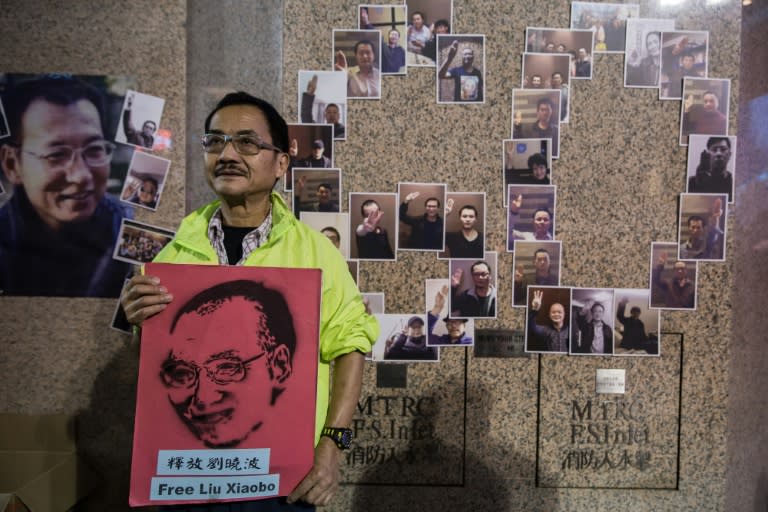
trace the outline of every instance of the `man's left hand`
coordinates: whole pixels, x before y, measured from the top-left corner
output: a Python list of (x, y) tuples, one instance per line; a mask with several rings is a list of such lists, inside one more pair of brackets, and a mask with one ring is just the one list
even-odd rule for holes
[(293, 503), (300, 500), (312, 505), (321, 506), (328, 505), (339, 487), (339, 459), (342, 451), (328, 438), (322, 436), (315, 450), (313, 467), (307, 475), (287, 498), (288, 503)]

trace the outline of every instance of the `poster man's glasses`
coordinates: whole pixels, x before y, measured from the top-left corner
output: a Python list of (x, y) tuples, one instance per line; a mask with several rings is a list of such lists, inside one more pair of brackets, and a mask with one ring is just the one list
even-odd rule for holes
[(85, 146), (78, 148), (64, 145), (58, 146), (53, 150), (47, 153), (37, 153), (27, 150), (22, 150), (22, 152), (38, 158), (44, 162), (49, 171), (58, 171), (70, 167), (78, 154), (88, 167), (99, 167), (107, 165), (111, 162), (116, 146), (108, 141), (103, 140), (92, 142)]
[(256, 134), (244, 134), (228, 135), (216, 133), (207, 133), (202, 136), (201, 141), (205, 152), (210, 153), (221, 153), (228, 142), (232, 142), (234, 148), (240, 155), (258, 155), (262, 149), (272, 150), (278, 153), (283, 153), (282, 150), (271, 144), (264, 142)]
[(230, 383), (243, 381), (246, 377), (248, 365), (264, 356), (266, 351), (254, 357), (244, 360), (237, 358), (230, 357), (211, 360), (200, 366), (189, 362), (177, 360), (168, 360), (162, 365), (161, 378), (166, 386), (178, 388), (191, 388), (197, 384), (201, 370), (205, 370), (209, 379), (218, 385), (226, 385)]

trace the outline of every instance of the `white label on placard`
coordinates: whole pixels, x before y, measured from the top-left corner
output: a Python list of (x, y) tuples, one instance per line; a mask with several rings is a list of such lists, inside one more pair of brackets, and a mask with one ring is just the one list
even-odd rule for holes
[(596, 393), (601, 394), (611, 393), (612, 394), (625, 394), (625, 369), (596, 369)]

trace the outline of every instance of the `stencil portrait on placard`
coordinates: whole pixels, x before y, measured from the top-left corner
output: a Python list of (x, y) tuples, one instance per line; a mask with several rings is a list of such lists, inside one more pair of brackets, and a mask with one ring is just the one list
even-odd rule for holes
[[(175, 299), (167, 309), (144, 322), (140, 357), (131, 484), (131, 505), (208, 502), (212, 498), (223, 501), (287, 495), (311, 468), (314, 449), (314, 408), (305, 405), (315, 403), (321, 279), (320, 269), (274, 268), (163, 264), (148, 264), (146, 271), (160, 279)], [(256, 481), (273, 483), (271, 491), (259, 496), (228, 492), (227, 480), (248, 486), (250, 491)], [(182, 475), (194, 491), (180, 495), (166, 491)], [(209, 485), (219, 484), (222, 490), (213, 497)], [(216, 461), (230, 459), (221, 468)]]

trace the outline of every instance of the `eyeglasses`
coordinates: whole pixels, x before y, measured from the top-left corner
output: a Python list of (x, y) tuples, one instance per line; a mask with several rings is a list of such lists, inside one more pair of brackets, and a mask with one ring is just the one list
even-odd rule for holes
[(248, 365), (264, 356), (266, 352), (245, 360), (230, 357), (217, 359), (207, 362), (201, 366), (184, 361), (177, 361), (171, 360), (164, 363), (161, 372), (161, 378), (166, 386), (177, 388), (189, 388), (195, 386), (199, 379), (200, 370), (204, 369), (209, 379), (218, 385), (225, 385), (235, 382), (239, 382), (245, 379), (247, 372)]
[(207, 133), (202, 136), (201, 141), (205, 152), (210, 153), (221, 153), (228, 142), (232, 142), (234, 148), (240, 155), (258, 155), (262, 149), (274, 150), (278, 153), (284, 153), (281, 149), (271, 144), (264, 142), (256, 134), (243, 134), (229, 135), (214, 133)]
[(87, 166), (92, 167), (99, 167), (107, 165), (110, 163), (116, 148), (115, 144), (108, 141), (103, 140), (90, 143), (84, 147), (76, 148), (69, 146), (57, 146), (55, 150), (45, 154), (40, 154), (27, 150), (23, 150), (22, 152), (36, 157), (44, 161), (49, 171), (56, 171), (70, 166), (74, 161), (76, 155), (80, 155)]
[(490, 276), (490, 273), (488, 272), (473, 272), (472, 275), (476, 277), (485, 278)]

